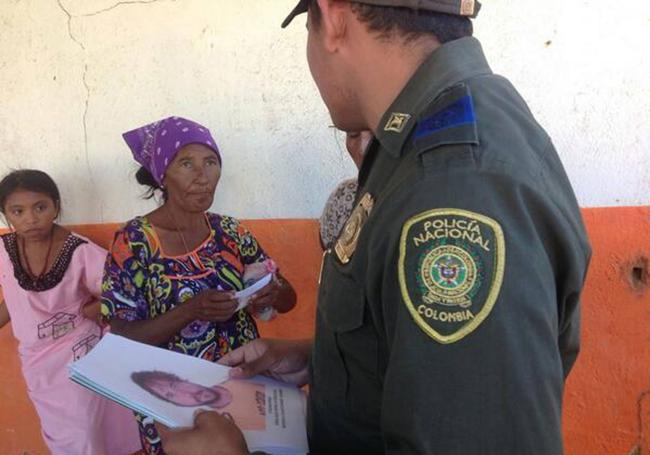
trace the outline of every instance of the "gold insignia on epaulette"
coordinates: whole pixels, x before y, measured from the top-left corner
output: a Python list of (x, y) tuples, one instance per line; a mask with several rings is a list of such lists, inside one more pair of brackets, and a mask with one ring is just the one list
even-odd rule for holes
[(473, 16), (475, 11), (475, 0), (462, 0), (461, 3), (460, 11), (460, 15), (467, 16)]
[(334, 248), (339, 261), (344, 264), (348, 263), (355, 251), (360, 233), (374, 205), (373, 197), (369, 193), (365, 193), (361, 198), (351, 214), (343, 228)]
[(484, 215), (460, 209), (435, 209), (415, 216), (405, 223), (402, 230), (398, 268), (400, 286), (403, 299), (416, 324), (430, 337), (443, 344), (454, 343), (476, 330), (492, 311), (499, 294), (505, 270), (505, 238), (501, 227), (498, 222)]
[(399, 113), (393, 112), (391, 115), (384, 128), (384, 131), (389, 132), (393, 132), (400, 133), (403, 131), (411, 117), (411, 114)]

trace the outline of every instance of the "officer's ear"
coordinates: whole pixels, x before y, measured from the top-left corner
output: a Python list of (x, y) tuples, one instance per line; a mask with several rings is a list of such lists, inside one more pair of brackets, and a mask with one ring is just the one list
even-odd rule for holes
[(322, 35), (323, 43), (326, 50), (333, 53), (337, 52), (343, 39), (345, 38), (347, 30), (347, 24), (354, 13), (351, 9), (350, 3), (346, 1), (330, 0), (317, 0), (320, 11), (320, 21), (318, 33)]

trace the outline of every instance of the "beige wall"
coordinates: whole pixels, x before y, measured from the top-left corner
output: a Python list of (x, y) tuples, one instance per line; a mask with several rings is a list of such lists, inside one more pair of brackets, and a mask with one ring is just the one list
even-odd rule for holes
[[(225, 168), (214, 209), (245, 218), (317, 217), (328, 192), (338, 180), (355, 172), (330, 124), (306, 65), (304, 17), (299, 19), (286, 31), (278, 27), (295, 0), (156, 0), (148, 1), (82, 0), (0, 0), (0, 174), (17, 167), (39, 167), (51, 173), (63, 188), (66, 222), (122, 221), (152, 206), (136, 197), (142, 192), (132, 178), (136, 168), (119, 133), (163, 116), (175, 114), (189, 117), (210, 126), (223, 152)], [(624, 8), (604, 0), (486, 0), (475, 27), (495, 70), (511, 78), (554, 138), (583, 205), (649, 205), (650, 93), (650, 59), (640, 59), (650, 38), (650, 3), (639, 1)]]

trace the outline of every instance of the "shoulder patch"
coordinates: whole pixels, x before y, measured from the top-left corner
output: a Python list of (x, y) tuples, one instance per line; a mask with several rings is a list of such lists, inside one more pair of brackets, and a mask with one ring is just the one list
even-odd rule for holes
[(505, 238), (499, 222), (480, 214), (459, 209), (445, 208), (431, 210), (417, 215), (407, 221), (402, 228), (398, 269), (400, 286), (403, 300), (417, 325), (430, 337), (442, 344), (457, 342), (475, 330), (489, 315), (497, 300), (503, 279), (505, 266)]
[(427, 150), (441, 145), (465, 143), (473, 143), (478, 144), (478, 136), (475, 111), (470, 89), (465, 85), (459, 85), (451, 88), (438, 97), (422, 115), (417, 125), (414, 135), (415, 146), (420, 150)]

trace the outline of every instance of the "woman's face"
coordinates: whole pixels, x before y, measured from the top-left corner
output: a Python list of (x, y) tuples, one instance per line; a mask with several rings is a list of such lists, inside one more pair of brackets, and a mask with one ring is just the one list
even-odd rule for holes
[(220, 386), (215, 389), (202, 386), (188, 381), (172, 379), (167, 380), (163, 379), (157, 379), (149, 384), (151, 391), (163, 399), (179, 406), (190, 407), (209, 405), (212, 407), (220, 408), (230, 403), (231, 399), (230, 392)]
[(221, 174), (221, 168), (217, 155), (209, 148), (200, 144), (189, 144), (179, 151), (167, 169), (163, 182), (168, 194), (168, 200), (190, 212), (205, 212), (212, 205), (215, 190)]
[(51, 232), (53, 223), (58, 215), (59, 209), (58, 205), (49, 195), (42, 193), (24, 190), (17, 190), (10, 194), (7, 198), (3, 208), (6, 219), (19, 235), (29, 240), (39, 240), (47, 238)]
[(360, 132), (350, 132), (346, 133), (346, 147), (350, 155), (357, 166), (357, 168), (360, 168), (365, 151), (372, 138), (372, 132), (365, 130)]

